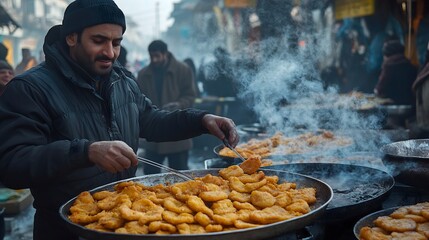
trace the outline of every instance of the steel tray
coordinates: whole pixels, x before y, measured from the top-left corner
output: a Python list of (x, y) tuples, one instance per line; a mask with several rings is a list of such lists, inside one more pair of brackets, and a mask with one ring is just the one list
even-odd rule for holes
[[(59, 211), (62, 219), (65, 221), (69, 229), (76, 234), (86, 239), (120, 240), (125, 239), (129, 240), (144, 239), (158, 239), (167, 240), (171, 239), (212, 240), (229, 240), (244, 239), (248, 240), (265, 239), (301, 229), (311, 224), (324, 214), (326, 208), (333, 196), (333, 192), (330, 186), (323, 182), (317, 179), (299, 174), (272, 170), (264, 170), (264, 173), (269, 176), (276, 175), (279, 177), (279, 182), (288, 181), (297, 183), (297, 188), (310, 187), (316, 188), (317, 192), (317, 202), (311, 206), (312, 211), (304, 215), (291, 219), (254, 228), (230, 231), (200, 234), (176, 234), (166, 235), (144, 234), (140, 235), (128, 234), (122, 234), (110, 232), (103, 232), (92, 230), (71, 222), (68, 218), (70, 208), (74, 202), (76, 197), (70, 200), (60, 207)], [(101, 186), (90, 191), (92, 193), (104, 190), (113, 190), (114, 185), (120, 182), (127, 181), (135, 181), (149, 186), (158, 184), (182, 182), (182, 179), (171, 173), (160, 173), (127, 179)], [(219, 169), (210, 169), (206, 170), (188, 170), (184, 172), (195, 177), (200, 177), (207, 174), (218, 175)]]

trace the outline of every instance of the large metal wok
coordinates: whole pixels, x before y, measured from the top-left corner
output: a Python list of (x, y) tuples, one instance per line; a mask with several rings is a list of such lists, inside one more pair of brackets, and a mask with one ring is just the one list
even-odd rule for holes
[(375, 226), (373, 221), (377, 219), (378, 217), (383, 216), (388, 216), (394, 212), (396, 210), (402, 206), (396, 206), (398, 207), (394, 207), (378, 211), (365, 216), (358, 221), (354, 226), (353, 230), (354, 234), (357, 239), (361, 239), (359, 237), (360, 233), (360, 229), (366, 226), (373, 227)]
[(380, 150), (385, 154), (382, 160), (384, 164), (393, 176), (400, 182), (413, 186), (426, 188), (429, 187), (429, 139), (415, 139), (396, 142), (385, 145)]
[[(240, 230), (229, 231), (213, 233), (185, 235), (185, 234), (160, 235), (150, 234), (142, 235), (122, 234), (107, 232), (101, 232), (88, 229), (72, 222), (68, 218), (69, 210), (76, 198), (70, 200), (62, 206), (59, 211), (62, 218), (66, 223), (70, 230), (76, 234), (86, 239), (120, 240), (123, 239), (131, 240), (140, 239), (161, 239), (165, 240), (172, 239), (188, 239), (197, 240), (220, 239), (226, 240), (245, 239), (265, 239), (279, 235), (287, 232), (291, 232), (302, 228), (313, 223), (322, 216), (333, 195), (332, 189), (325, 183), (317, 179), (299, 174), (270, 170), (264, 170), (266, 175), (277, 175), (280, 181), (289, 181), (296, 182), (298, 188), (307, 187), (313, 187), (317, 189), (317, 202), (311, 206), (312, 212), (299, 217), (259, 227)], [(142, 183), (146, 185), (151, 185), (180, 182), (184, 180), (171, 173), (163, 173), (161, 174), (148, 175), (124, 180), (122, 181), (134, 181)], [(209, 170), (194, 170), (182, 171), (185, 173), (197, 177), (203, 176), (207, 174), (218, 175), (219, 169), (211, 169)], [(90, 191), (92, 193), (104, 190), (113, 190), (113, 186), (119, 182), (115, 182), (94, 189)]]
[(327, 208), (321, 221), (327, 223), (339, 222), (362, 216), (379, 208), (393, 186), (395, 182), (391, 175), (384, 171), (369, 167), (345, 164), (321, 163), (294, 163), (292, 164), (274, 165), (262, 168), (265, 169), (272, 169), (299, 173), (319, 179), (330, 185), (334, 192), (333, 198)]

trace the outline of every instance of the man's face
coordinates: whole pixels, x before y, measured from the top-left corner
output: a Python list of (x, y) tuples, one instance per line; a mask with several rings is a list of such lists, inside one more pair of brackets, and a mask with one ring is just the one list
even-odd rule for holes
[(14, 76), (13, 70), (7, 69), (4, 69), (0, 70), (0, 86), (6, 86), (8, 83)]
[(122, 33), (122, 27), (115, 24), (101, 24), (83, 29), (80, 39), (76, 33), (67, 36), (66, 40), (70, 50), (70, 55), (72, 59), (93, 76), (104, 76), (110, 74), (115, 59), (119, 56), (120, 50), (120, 45), (123, 38)]
[(151, 64), (153, 67), (158, 69), (164, 67), (167, 62), (167, 57), (168, 59), (167, 53), (163, 53), (159, 51), (154, 51), (156, 52), (149, 52), (150, 56)]

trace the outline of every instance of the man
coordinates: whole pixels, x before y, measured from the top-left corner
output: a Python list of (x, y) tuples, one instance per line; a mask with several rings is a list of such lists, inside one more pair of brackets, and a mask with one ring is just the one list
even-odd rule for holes
[(419, 134), (416, 138), (429, 138), (429, 127), (428, 129), (429, 123), (429, 80), (429, 41), (427, 44), (426, 56), (424, 64), (421, 70), (418, 74), (415, 81), (413, 82), (412, 89), (416, 96), (416, 118), (417, 126)]
[(30, 188), (33, 196), (36, 210), (34, 224), (34, 240), (51, 239), (59, 240), (78, 239), (68, 229), (60, 218), (58, 210), (61, 205), (81, 192), (102, 185), (135, 176), (138, 161), (136, 153), (140, 136), (151, 141), (171, 141), (184, 139), (204, 133), (210, 133), (221, 139), (227, 136), (231, 144), (236, 145), (239, 140), (232, 120), (216, 116), (194, 109), (170, 112), (157, 109), (139, 90), (137, 85), (125, 69), (115, 61), (119, 54), (121, 43), (126, 26), (124, 14), (112, 0), (76, 0), (69, 5), (65, 11), (62, 25), (54, 26), (48, 31), (43, 48), (46, 56), (46, 61), (13, 79), (0, 97), (0, 135), (2, 144), (0, 146), (0, 180), (6, 187), (15, 189)]
[[(144, 68), (138, 73), (137, 82), (142, 93), (152, 100), (153, 104), (160, 107), (165, 110), (170, 111), (192, 107), (194, 101), (197, 95), (194, 82), (193, 75), (190, 68), (183, 63), (178, 61), (168, 49), (167, 44), (160, 40), (155, 40), (149, 44), (148, 49), (150, 57), (150, 65)], [(146, 157), (161, 164), (167, 157), (169, 166), (175, 169), (182, 170), (188, 169), (188, 153), (192, 146), (192, 139), (182, 140), (183, 141), (158, 143), (148, 142), (144, 142), (144, 146)], [(155, 167), (146, 165), (143, 170), (147, 174), (159, 173), (160, 169)]]
[(0, 60), (0, 94), (1, 96), (6, 86), (14, 76), (14, 72), (12, 66), (7, 63), (6, 61), (2, 60)]
[(221, 47), (217, 47), (214, 51), (215, 61), (203, 66), (202, 65), (204, 74), (202, 75), (203, 79), (202, 80), (205, 92), (210, 96), (225, 97), (236, 97), (236, 87), (234, 81), (234, 63), (231, 58), (229, 53), (225, 49)]
[(375, 86), (374, 93), (379, 96), (392, 99), (395, 104), (400, 105), (415, 105), (415, 98), (412, 90), (412, 86), (417, 74), (417, 69), (404, 54), (405, 48), (399, 40), (390, 40), (383, 44), (383, 58), (384, 58), (381, 71), (377, 85)]
[(31, 55), (30, 49), (26, 48), (22, 48), (21, 52), (22, 56), (22, 59), (20, 63), (16, 66), (15, 71), (16, 75), (20, 74), (28, 70), (37, 65), (37, 61), (35, 57)]

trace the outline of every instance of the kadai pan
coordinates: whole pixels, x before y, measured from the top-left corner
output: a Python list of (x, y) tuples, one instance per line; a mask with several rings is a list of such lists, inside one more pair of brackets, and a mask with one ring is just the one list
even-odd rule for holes
[[(297, 188), (310, 187), (316, 188), (316, 195), (317, 199), (316, 203), (311, 206), (311, 212), (295, 218), (279, 222), (258, 227), (239, 230), (200, 234), (176, 234), (166, 235), (144, 234), (139, 235), (127, 234), (122, 234), (110, 232), (103, 232), (92, 230), (71, 222), (68, 218), (70, 208), (76, 199), (76, 197), (63, 204), (59, 211), (61, 217), (71, 231), (79, 236), (89, 240), (101, 239), (106, 240), (120, 240), (124, 239), (131, 240), (149, 239), (176, 240), (180, 239), (201, 240), (229, 240), (244, 239), (248, 240), (265, 239), (301, 229), (313, 223), (322, 216), (333, 195), (332, 189), (326, 183), (311, 177), (299, 174), (272, 170), (266, 170), (263, 171), (267, 176), (276, 175), (279, 177), (279, 182), (290, 181), (297, 183)], [(114, 185), (120, 182), (127, 181), (135, 181), (149, 186), (168, 183), (182, 182), (182, 179), (171, 173), (162, 173), (137, 177), (116, 182), (101, 186), (90, 191), (92, 193), (104, 190), (113, 190)], [(188, 170), (182, 172), (195, 177), (201, 177), (209, 174), (218, 175), (219, 169), (211, 169), (207, 170)]]

